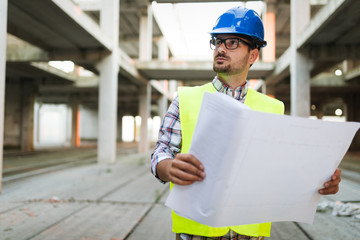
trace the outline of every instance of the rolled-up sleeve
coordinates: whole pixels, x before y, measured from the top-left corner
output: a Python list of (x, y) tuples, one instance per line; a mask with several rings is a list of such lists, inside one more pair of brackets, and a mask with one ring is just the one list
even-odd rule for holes
[(172, 102), (164, 118), (161, 126), (159, 130), (159, 136), (154, 150), (151, 156), (151, 171), (154, 176), (164, 183), (157, 175), (156, 169), (159, 162), (166, 159), (173, 159), (177, 153), (179, 153), (181, 149), (181, 130), (179, 112), (179, 102), (177, 96)]

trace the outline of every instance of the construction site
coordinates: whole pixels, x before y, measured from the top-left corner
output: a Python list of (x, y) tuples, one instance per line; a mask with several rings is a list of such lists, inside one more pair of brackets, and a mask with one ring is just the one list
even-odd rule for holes
[[(0, 141), (0, 240), (36, 239), (127, 240), (158, 240), (176, 239), (172, 229), (171, 209), (164, 205), (170, 191), (168, 183), (163, 184), (151, 174), (151, 155), (158, 137), (159, 127), (180, 86), (198, 86), (212, 81), (216, 75), (213, 69), (213, 53), (209, 46), (211, 28), (220, 14), (233, 7), (240, 6), (254, 9), (262, 19), (267, 43), (248, 73), (248, 87), (284, 102), (286, 115), (327, 121), (346, 122), (360, 122), (360, 0), (266, 0), (260, 1), (176, 0), (0, 0), (0, 132), (3, 136)], [(272, 222), (270, 240), (299, 240), (360, 239), (360, 131), (357, 131), (339, 167), (341, 171), (340, 191), (336, 194), (321, 197), (313, 224), (294, 222)]]

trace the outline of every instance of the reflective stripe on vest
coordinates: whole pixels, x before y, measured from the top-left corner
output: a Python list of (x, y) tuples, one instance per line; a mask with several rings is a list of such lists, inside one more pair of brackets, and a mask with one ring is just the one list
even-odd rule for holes
[[(212, 83), (209, 83), (198, 87), (182, 87), (178, 90), (182, 141), (181, 153), (187, 153), (190, 147), (192, 136), (197, 120), (202, 100), (203, 94), (206, 91), (211, 93), (216, 91)], [(189, 219), (181, 217), (172, 211), (173, 228), (173, 232), (178, 233), (184, 233), (193, 235), (208, 236), (223, 236), (231, 229), (239, 234), (251, 236), (263, 236), (270, 237), (271, 223), (265, 223), (216, 228), (201, 224)], [(284, 114), (284, 107), (283, 103), (275, 99), (269, 97), (249, 88), (244, 103), (254, 110), (256, 110), (271, 113)], [(169, 186), (172, 187), (172, 182)]]

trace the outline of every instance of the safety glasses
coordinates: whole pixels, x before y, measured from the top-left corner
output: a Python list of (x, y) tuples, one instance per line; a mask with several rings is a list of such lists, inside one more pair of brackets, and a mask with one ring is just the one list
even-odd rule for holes
[(224, 43), (226, 48), (226, 49), (233, 50), (239, 47), (240, 43), (246, 45), (252, 49), (253, 48), (250, 43), (247, 42), (239, 38), (227, 38), (223, 39), (217, 38), (212, 38), (210, 41), (210, 47), (213, 51), (214, 50), (220, 47), (222, 43)]

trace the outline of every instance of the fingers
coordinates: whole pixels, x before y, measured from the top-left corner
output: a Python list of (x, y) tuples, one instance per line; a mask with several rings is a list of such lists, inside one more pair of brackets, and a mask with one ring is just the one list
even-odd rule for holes
[(332, 176), (332, 180), (334, 180), (338, 178), (340, 178), (341, 172), (342, 171), (338, 168), (337, 168)]
[(204, 168), (200, 161), (197, 158), (190, 154), (178, 154), (172, 162), (171, 167), (169, 171), (169, 175), (170, 181), (176, 184), (183, 185), (187, 185), (191, 184), (196, 181), (201, 181), (204, 179), (205, 175)]
[(339, 190), (339, 187), (337, 186), (333, 186), (335, 187), (324, 188), (319, 190), (319, 193), (322, 195), (336, 194)]
[(181, 162), (186, 162), (201, 170), (204, 170), (204, 168), (202, 164), (194, 155), (190, 154), (177, 154), (174, 160), (183, 161)]
[(324, 188), (320, 189), (319, 192), (320, 194), (325, 195), (332, 194), (336, 194), (339, 190), (339, 184), (341, 181), (341, 176), (340, 178), (341, 172), (341, 170), (340, 169), (336, 169), (336, 170), (332, 176), (331, 175), (331, 180), (324, 183)]

